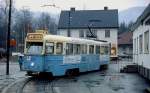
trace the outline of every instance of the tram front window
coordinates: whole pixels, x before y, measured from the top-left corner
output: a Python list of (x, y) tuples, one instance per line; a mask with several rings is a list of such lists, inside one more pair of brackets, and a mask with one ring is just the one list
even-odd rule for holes
[(43, 47), (43, 43), (39, 42), (28, 42), (26, 48), (27, 46), (27, 54), (41, 54), (42, 52)]

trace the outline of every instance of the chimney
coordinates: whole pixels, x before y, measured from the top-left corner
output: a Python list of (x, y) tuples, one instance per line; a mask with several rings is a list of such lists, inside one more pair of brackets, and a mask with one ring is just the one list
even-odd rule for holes
[(71, 7), (73, 8), (70, 8), (70, 11), (75, 11), (75, 7)]
[(104, 10), (108, 10), (108, 7), (106, 6), (105, 5)]

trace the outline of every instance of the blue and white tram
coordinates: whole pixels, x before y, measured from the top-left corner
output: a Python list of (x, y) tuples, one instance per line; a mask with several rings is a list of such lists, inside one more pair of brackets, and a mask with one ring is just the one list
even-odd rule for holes
[(49, 35), (41, 33), (29, 33), (27, 36), (25, 44), (24, 55), (20, 60), (22, 64), (21, 67), (22, 70), (26, 71), (31, 74), (32, 73), (41, 73), (45, 72), (46, 73), (50, 73), (54, 76), (62, 76), (62, 75), (88, 71), (97, 70), (101, 68), (101, 66), (108, 65), (110, 60), (110, 54), (109, 43), (105, 42), (101, 42), (92, 40), (83, 39), (67, 37), (54, 35)]

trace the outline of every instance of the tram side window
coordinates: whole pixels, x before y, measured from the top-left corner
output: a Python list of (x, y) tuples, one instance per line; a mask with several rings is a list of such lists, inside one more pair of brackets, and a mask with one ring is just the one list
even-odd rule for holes
[(73, 54), (73, 44), (67, 43), (66, 46), (66, 55), (70, 55)]
[(101, 46), (100, 49), (100, 54), (103, 55), (108, 55), (109, 54), (109, 50), (108, 46)]
[(63, 52), (63, 44), (61, 43), (57, 43), (56, 46), (56, 54), (62, 54)]
[(89, 54), (94, 54), (94, 45), (89, 45)]
[(100, 54), (103, 55), (104, 55), (104, 46), (101, 46), (100, 49)]
[(54, 54), (54, 43), (50, 42), (52, 43), (46, 43), (46, 53), (49, 54)]
[(96, 54), (100, 54), (100, 46), (96, 46)]
[(81, 45), (79, 44), (74, 44), (74, 54), (80, 54), (81, 50)]
[(87, 45), (81, 45), (81, 50), (82, 54), (87, 54)]
[(105, 46), (105, 54), (108, 55), (109, 53), (109, 47), (107, 46)]

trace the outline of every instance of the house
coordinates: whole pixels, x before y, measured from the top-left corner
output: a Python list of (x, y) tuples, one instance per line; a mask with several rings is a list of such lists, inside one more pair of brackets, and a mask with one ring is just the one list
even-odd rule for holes
[(132, 28), (133, 32), (133, 59), (135, 60), (133, 60), (139, 67), (139, 73), (145, 77), (149, 79), (150, 79), (150, 4), (149, 4), (144, 11), (138, 18), (136, 22)]
[(118, 10), (116, 9), (108, 9), (108, 7), (104, 7), (104, 10), (75, 10), (75, 8), (71, 8), (70, 10), (66, 11), (62, 11), (60, 17), (58, 27), (58, 32), (57, 34), (59, 35), (71, 37), (81, 38), (94, 39), (98, 40), (107, 41), (111, 43), (111, 57), (117, 57), (118, 47), (117, 48), (117, 43), (118, 21)]
[(119, 56), (124, 57), (131, 57), (131, 56), (133, 52), (133, 45), (132, 36), (132, 32), (125, 32), (121, 34), (118, 36), (118, 52)]

